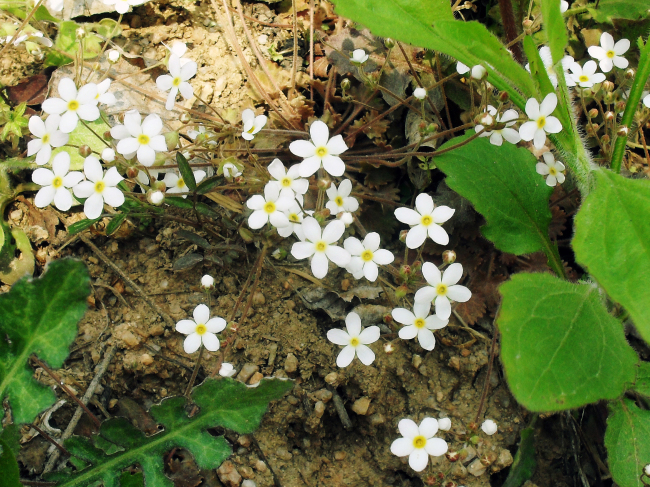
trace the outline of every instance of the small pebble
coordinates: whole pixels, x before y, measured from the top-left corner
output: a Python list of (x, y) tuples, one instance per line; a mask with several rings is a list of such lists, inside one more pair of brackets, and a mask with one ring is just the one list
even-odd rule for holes
[(343, 461), (346, 457), (347, 456), (346, 452), (340, 451), (336, 451), (334, 454), (334, 456), (335, 460), (339, 461)]
[(331, 385), (335, 385), (337, 383), (338, 379), (338, 374), (335, 372), (330, 372), (324, 377), (325, 382)]
[(330, 401), (332, 397), (332, 393), (328, 390), (326, 389), (322, 389), (315, 392), (314, 397), (319, 401), (323, 401), (321, 402), (326, 403)]
[(480, 476), (486, 472), (486, 466), (481, 463), (480, 459), (476, 458), (467, 468), (468, 473), (475, 476), (475, 477), (479, 477)]
[(293, 455), (284, 448), (279, 448), (276, 452), (277, 457), (281, 459), (286, 461), (291, 460), (291, 459)]
[(249, 381), (249, 385), (254, 385), (258, 383), (262, 380), (264, 376), (259, 372), (255, 372), (251, 377)]
[(239, 487), (241, 482), (242, 478), (232, 462), (227, 459), (217, 470), (217, 474), (222, 483), (227, 487)]
[(413, 365), (416, 369), (419, 368), (422, 363), (423, 360), (421, 356), (416, 354), (414, 354), (412, 358), (412, 363)]
[(245, 466), (240, 466), (238, 470), (241, 476), (245, 479), (251, 479), (255, 477), (255, 475), (251, 467)]
[(371, 402), (369, 398), (364, 396), (356, 400), (352, 406), (352, 410), (359, 415), (366, 415), (368, 411)]
[(297, 371), (298, 365), (298, 360), (294, 354), (293, 353), (289, 353), (286, 358), (285, 361), (284, 368), (285, 372), (289, 373), (293, 373)]
[(241, 435), (237, 440), (239, 444), (245, 448), (246, 448), (250, 447), (251, 443), (251, 440), (249, 436), (247, 435)]
[(258, 371), (259, 367), (256, 365), (249, 363), (243, 366), (241, 370), (237, 376), (237, 380), (245, 383), (250, 379), (253, 374)]
[(315, 403), (314, 412), (314, 416), (318, 418), (322, 417), (325, 411), (325, 405), (323, 402), (319, 401)]
[(252, 300), (252, 305), (257, 308), (258, 308), (266, 303), (265, 296), (260, 292), (258, 291), (254, 293)]
[(263, 473), (267, 471), (268, 469), (265, 463), (261, 460), (257, 460), (254, 466), (257, 471)]
[(153, 357), (147, 353), (145, 353), (140, 356), (140, 363), (145, 366), (151, 365), (154, 361)]
[(256, 487), (256, 483), (254, 481), (247, 479), (242, 482), (241, 487)]

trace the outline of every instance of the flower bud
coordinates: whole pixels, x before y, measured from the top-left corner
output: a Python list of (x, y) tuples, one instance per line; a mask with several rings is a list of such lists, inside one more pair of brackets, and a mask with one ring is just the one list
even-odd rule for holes
[(43, 61), (45, 55), (41, 49), (36, 49), (32, 51), (31, 54), (35, 57), (36, 61)]
[(278, 248), (272, 253), (272, 257), (279, 261), (284, 260), (287, 256), (288, 254), (286, 250), (282, 248)]
[(410, 266), (408, 265), (402, 265), (400, 269), (400, 274), (402, 274), (404, 276), (408, 276), (412, 274), (412, 270)]
[(480, 457), (480, 463), (484, 466), (489, 466), (496, 461), (497, 457), (497, 456), (496, 452), (492, 451), (488, 451)]
[(392, 49), (395, 47), (395, 43), (393, 39), (389, 38), (385, 38), (384, 43), (385, 47), (388, 49)]
[(458, 487), (458, 484), (456, 482), (452, 481), (449, 481), (444, 484), (445, 486), (446, 487)]
[(501, 91), (499, 95), (499, 101), (501, 101), (503, 103), (507, 102), (509, 99), (510, 98), (508, 93), (504, 91)]
[(417, 99), (422, 100), (426, 98), (427, 93), (425, 89), (421, 87), (417, 87), (413, 92), (413, 96)]
[(451, 264), (455, 262), (457, 256), (456, 255), (455, 251), (451, 250), (447, 250), (442, 253), (443, 262), (446, 264)]
[(147, 201), (151, 204), (156, 206), (160, 206), (164, 201), (165, 197), (164, 193), (160, 191), (148, 191), (147, 194)]
[(610, 105), (614, 103), (616, 99), (616, 94), (612, 92), (605, 92), (604, 95), (603, 100), (606, 104)]
[(349, 79), (348, 78), (344, 78), (341, 82), (341, 89), (344, 91), (346, 91), (350, 89), (351, 85), (351, 83)]
[(173, 132), (167, 132), (162, 135), (165, 137), (166, 142), (168, 151), (171, 151), (176, 148), (179, 142), (179, 133), (175, 131)]
[(185, 112), (183, 112), (180, 116), (179, 121), (180, 119), (181, 123), (185, 124), (189, 123), (191, 119), (191, 115), (189, 113)]
[(605, 120), (610, 121), (615, 119), (615, 115), (614, 112), (610, 111), (607, 111), (604, 116)]
[(399, 238), (400, 242), (405, 243), (407, 234), (408, 234), (408, 230), (401, 230), (399, 234)]
[(446, 418), (442, 418), (438, 419), (438, 425), (440, 430), (445, 431), (449, 431), (451, 428), (451, 421), (450, 419), (445, 417)]
[(650, 464), (646, 464), (644, 468), (644, 474), (648, 477), (650, 477)]
[(79, 154), (83, 157), (87, 157), (91, 155), (92, 153), (92, 149), (87, 145), (81, 145), (78, 150)]
[(212, 289), (214, 286), (214, 279), (212, 276), (205, 274), (201, 279), (201, 286), (206, 289)]
[(449, 462), (453, 463), (459, 460), (460, 456), (458, 452), (454, 451), (455, 452), (448, 452), (447, 451), (446, 456)]
[(498, 428), (496, 422), (490, 419), (487, 419), (482, 423), (481, 428), (484, 433), (490, 436), (494, 435), (497, 431)]
[(383, 316), (383, 322), (389, 325), (393, 323), (393, 319), (391, 314), (389, 313)]
[(118, 62), (120, 57), (120, 52), (114, 49), (110, 49), (112, 50), (107, 51), (107, 58), (110, 63), (114, 64)]
[(609, 135), (608, 134), (604, 134), (601, 138), (601, 142), (604, 144), (608, 144), (609, 143), (611, 139)]
[(625, 102), (621, 100), (616, 103), (615, 108), (618, 113), (623, 113), (626, 107), (626, 103)]
[(627, 137), (629, 132), (629, 128), (626, 126), (623, 125), (618, 128), (617, 135), (621, 137)]
[(532, 33), (531, 30), (533, 25), (533, 21), (532, 20), (527, 18), (522, 23), (523, 29), (526, 34), (530, 34)]
[(354, 222), (354, 218), (351, 212), (342, 212), (337, 215), (338, 219), (342, 221), (345, 225), (347, 227), (353, 223)]
[(120, 112), (117, 117), (118, 121), (120, 124), (124, 124), (124, 122), (125, 112)]
[(613, 91), (615, 87), (614, 83), (608, 80), (607, 80), (602, 83), (602, 89), (607, 92), (611, 92)]
[(76, 29), (75, 33), (76, 39), (80, 40), (86, 37), (86, 30), (82, 27), (80, 27)]
[(317, 186), (319, 190), (325, 190), (329, 189), (332, 183), (331, 179), (327, 178), (328, 177), (323, 177), (317, 181)]
[(395, 298), (397, 299), (401, 299), (407, 295), (408, 291), (408, 287), (404, 285), (398, 287), (395, 291)]
[(394, 347), (392, 343), (388, 342), (384, 344), (383, 349), (384, 347), (384, 352), (388, 355), (392, 354), (394, 351)]
[(239, 227), (239, 233), (241, 237), (244, 241), (246, 243), (252, 243), (254, 239), (253, 236), (252, 232), (248, 229), (242, 226), (243, 227)]
[(139, 171), (137, 168), (133, 167), (129, 167), (128, 169), (127, 167), (126, 174), (127, 178), (132, 179), (136, 178), (138, 175)]
[(595, 108), (593, 108), (589, 110), (588, 115), (590, 118), (594, 118), (598, 116), (598, 110)]
[(153, 166), (160, 166), (164, 165), (168, 158), (167, 154), (163, 152), (157, 152), (155, 157)]
[(484, 112), (477, 117), (478, 119), (478, 124), (482, 125), (485, 127), (491, 127), (494, 123), (494, 117), (490, 114), (488, 112)]
[(625, 78), (627, 79), (633, 79), (636, 73), (634, 69), (630, 68), (625, 71)]
[(427, 125), (425, 129), (425, 133), (428, 134), (436, 133), (438, 131), (439, 127), (436, 123), (431, 123)]
[(114, 161), (116, 157), (115, 151), (111, 148), (104, 148), (101, 154), (101, 158), (104, 162), (109, 163)]
[(159, 191), (164, 193), (166, 190), (166, 184), (164, 181), (160, 180), (152, 183), (151, 184), (152, 189), (156, 191)]
[(481, 80), (487, 77), (488, 74), (486, 68), (480, 65), (472, 66), (471, 75), (472, 78), (477, 80)]

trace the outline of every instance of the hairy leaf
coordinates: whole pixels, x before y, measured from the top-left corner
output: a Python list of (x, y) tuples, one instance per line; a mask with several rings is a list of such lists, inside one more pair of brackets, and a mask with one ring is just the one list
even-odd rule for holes
[(187, 187), (192, 191), (196, 190), (197, 186), (194, 174), (190, 167), (187, 159), (184, 155), (177, 151), (176, 158), (181, 175)]
[(89, 294), (89, 275), (83, 262), (70, 259), (53, 261), (40, 279), (23, 279), (17, 282), (8, 293), (0, 295), (0, 334), (3, 338), (0, 342), (0, 400), (8, 397), (15, 423), (31, 422), (39, 412), (54, 403), (55, 395), (50, 389), (36, 382), (32, 377), (33, 372), (28, 365), (30, 355), (35, 354), (53, 368), (59, 368), (68, 355), (68, 349), (77, 334), (77, 324), (87, 308), (86, 299)]
[(650, 343), (650, 222), (647, 217), (650, 210), (650, 181), (628, 179), (603, 169), (595, 174), (596, 188), (586, 199), (575, 219), (575, 234), (573, 246), (578, 262), (585, 266), (589, 272), (605, 289), (610, 297), (624, 306), (631, 316), (637, 328), (645, 340)]
[(612, 19), (642, 20), (648, 18), (648, 12), (649, 8), (647, 2), (636, 0), (600, 0), (597, 4), (597, 8), (594, 8), (595, 3), (590, 3), (589, 12), (597, 22), (603, 22), (612, 23)]
[(500, 287), (503, 299), (497, 322), (502, 335), (502, 349), (501, 356), (510, 388), (518, 401), (531, 411), (552, 411), (574, 408), (603, 399), (612, 399), (623, 393), (626, 384), (634, 381), (637, 356), (625, 339), (621, 323), (609, 314), (603, 305), (596, 286), (589, 284), (573, 284), (548, 274), (516, 274)]
[(152, 407), (150, 413), (156, 421), (164, 427), (164, 431), (147, 437), (124, 418), (114, 418), (103, 423), (100, 432), (101, 437), (118, 446), (123, 450), (109, 455), (86, 437), (72, 437), (65, 442), (65, 447), (74, 455), (80, 457), (92, 465), (79, 472), (65, 475), (55, 474), (50, 478), (61, 481), (57, 487), (85, 487), (97, 481), (102, 481), (105, 487), (117, 487), (119, 472), (130, 465), (139, 464), (143, 471), (146, 484), (158, 487), (170, 487), (174, 484), (164, 475), (163, 455), (177, 446), (191, 451), (199, 468), (216, 469), (232, 452), (230, 446), (223, 437), (214, 437), (206, 429), (221, 426), (242, 434), (251, 433), (258, 427), (269, 401), (278, 399), (294, 386), (292, 381), (264, 380), (255, 388), (230, 379), (208, 379), (193, 390), (192, 398), (199, 411), (190, 418), (186, 411), (187, 400), (183, 397), (176, 397), (164, 400), (161, 404)]
[(2, 480), (0, 481), (3, 487), (21, 487), (22, 485), (19, 480), (19, 466), (16, 461), (14, 453), (6, 442), (0, 438), (0, 471), (2, 474)]
[(605, 444), (608, 454), (608, 463), (614, 482), (621, 487), (645, 487), (640, 478), (642, 475), (644, 466), (650, 462), (650, 411), (638, 408), (633, 401), (624, 398), (610, 403), (610, 414), (607, 421), (607, 428), (605, 438)]
[(565, 56), (565, 49), (568, 43), (568, 38), (566, 30), (566, 25), (560, 10), (560, 0), (542, 0), (541, 6), (544, 25), (544, 31), (546, 35), (551, 52), (554, 65), (557, 63)]
[[(478, 138), (463, 146), (434, 158), (434, 162), (447, 176), (446, 182), (449, 187), (470, 201), (486, 220), (486, 225), (481, 228), (483, 235), (494, 243), (502, 251), (519, 255), (543, 250), (551, 245), (548, 236), (548, 228), (551, 218), (548, 202), (552, 189), (547, 186), (542, 178), (535, 170), (535, 158), (528, 150), (506, 143), (499, 147), (492, 145), (487, 138)], [(455, 138), (440, 147), (440, 151), (465, 141), (469, 135)]]
[(648, 397), (650, 397), (650, 362), (641, 362), (637, 369), (636, 379), (635, 383), (632, 388), (634, 390), (639, 393)]
[(98, 219), (84, 219), (74, 223), (70, 225), (67, 229), (70, 236), (74, 235), (83, 231), (87, 229), (100, 220)]

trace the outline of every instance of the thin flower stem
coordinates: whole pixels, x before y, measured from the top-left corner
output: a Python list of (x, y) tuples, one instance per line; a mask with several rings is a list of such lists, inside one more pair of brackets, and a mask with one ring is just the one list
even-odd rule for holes
[(184, 394), (188, 398), (189, 398), (193, 386), (196, 379), (205, 347), (201, 344), (199, 351), (199, 355), (198, 357), (191, 377)]
[(485, 400), (489, 389), (490, 381), (494, 360), (496, 353), (497, 338), (499, 333), (496, 323), (501, 307), (501, 301), (497, 308), (493, 322), (493, 335), (490, 350), (487, 373), (484, 384), (482, 393), (474, 423), (478, 424), (482, 413)]
[(85, 121), (80, 118), (79, 117), (79, 121), (90, 131), (105, 145), (109, 148), (111, 148), (111, 145), (95, 132)]
[(646, 160), (648, 165), (650, 166), (650, 155), (648, 151), (644, 134), (642, 127), (639, 131), (639, 133), (642, 143), (645, 154)]
[(223, 124), (227, 123), (220, 113), (215, 108), (210, 105), (195, 93), (194, 92), (194, 96), (202, 103), (208, 108), (214, 112)]
[(34, 424), (30, 424), (29, 427), (33, 429), (39, 433), (44, 439), (53, 445), (63, 454), (68, 456), (72, 456), (71, 453), (56, 441), (44, 431), (40, 428)]
[[(123, 18), (123, 14), (119, 14), (118, 19), (111, 33), (103, 45), (101, 51), (97, 57), (97, 62), (95, 65), (96, 68), (99, 68), (99, 62), (107, 47), (110, 41), (115, 35), (120, 24)], [(98, 83), (104, 80), (108, 74), (108, 69), (101, 78)], [(86, 79), (86, 84), (90, 78), (92, 71), (91, 71)], [(110, 67), (110, 62), (109, 65)]]
[(16, 31), (13, 37), (7, 42), (5, 44), (0, 51), (0, 59), (2, 59), (2, 56), (9, 46), (12, 45), (19, 36), (24, 28), (28, 23), (42, 4), (44, 0), (39, 0), (38, 2), (26, 17)]

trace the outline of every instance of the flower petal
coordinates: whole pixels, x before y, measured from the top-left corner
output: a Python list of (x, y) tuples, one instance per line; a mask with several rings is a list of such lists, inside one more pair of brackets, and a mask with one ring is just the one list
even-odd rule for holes
[(525, 107), (525, 111), (527, 115), (530, 119), (535, 120), (538, 118), (540, 113), (539, 104), (537, 100), (531, 97), (526, 103)]
[(546, 124), (544, 128), (545, 132), (553, 134), (558, 133), (562, 131), (562, 126), (560, 121), (556, 117), (550, 116), (546, 118)]
[(540, 106), (539, 114), (546, 117), (552, 114), (555, 109), (557, 105), (557, 95), (554, 93), (549, 93), (542, 102)]
[(67, 110), (67, 102), (59, 98), (49, 98), (43, 102), (42, 107), (43, 111), (48, 114), (61, 114)]
[(98, 193), (92, 193), (86, 200), (84, 204), (84, 213), (88, 219), (94, 219), (98, 218), (101, 214), (103, 210), (103, 205), (104, 201), (102, 195)]
[(196, 324), (193, 320), (185, 319), (187, 320), (182, 320), (177, 323), (175, 327), (176, 331), (177, 331), (183, 334), (188, 335), (195, 332), (196, 328)]
[(430, 330), (435, 330), (443, 328), (448, 325), (448, 320), (442, 320), (435, 315), (432, 315), (427, 317), (425, 321), (426, 325), (425, 326)]
[(440, 438), (429, 438), (425, 446), (425, 450), (429, 455), (434, 456), (441, 456), (445, 454), (448, 450), (448, 445), (446, 441)]
[(299, 260), (307, 258), (312, 256), (315, 252), (315, 248), (313, 244), (308, 242), (297, 242), (292, 245), (291, 253), (293, 257)]
[(78, 117), (76, 113), (77, 112), (67, 111), (62, 116), (59, 128), (63, 133), (70, 133), (76, 128), (78, 121)]
[(399, 323), (406, 325), (411, 325), (415, 322), (416, 317), (412, 312), (407, 309), (403, 308), (396, 308), (391, 311), (392, 318)]
[(143, 133), (141, 123), (141, 116), (137, 110), (131, 110), (125, 113), (124, 120), (124, 125), (132, 137), (136, 138)]
[(310, 133), (311, 139), (316, 147), (326, 146), (328, 142), (329, 136), (329, 130), (328, 126), (323, 121), (317, 120), (311, 124), (310, 129)]
[(356, 348), (356, 354), (359, 359), (364, 365), (369, 366), (374, 362), (375, 358), (375, 354), (370, 348), (365, 345), (358, 345)]
[(302, 224), (303, 231), (306, 239), (312, 242), (315, 242), (321, 239), (321, 229), (320, 225), (316, 219), (312, 217), (306, 217)]
[(47, 186), (43, 186), (37, 193), (34, 199), (34, 204), (39, 208), (43, 208), (47, 206), (53, 202), (55, 196), (56, 190), (53, 186), (49, 185)]
[(453, 285), (448, 287), (447, 295), (449, 299), (453, 300), (457, 302), (464, 302), (468, 301), (471, 297), (471, 291), (467, 287), (458, 285)]
[(417, 333), (419, 343), (422, 348), (428, 351), (434, 350), (436, 341), (433, 333), (429, 329), (425, 328), (420, 328)]
[(332, 220), (323, 230), (322, 239), (329, 244), (331, 244), (339, 240), (345, 231), (345, 225), (342, 221), (338, 220)]
[(96, 105), (98, 92), (97, 85), (94, 83), (88, 83), (81, 87), (76, 95), (76, 99), (80, 105)]
[(418, 334), (418, 328), (413, 325), (407, 325), (400, 329), (398, 333), (398, 336), (402, 339), (406, 340), (415, 338)]
[(440, 271), (437, 266), (430, 262), (425, 262), (422, 267), (422, 273), (425, 279), (431, 286), (435, 286), (442, 282), (442, 275)]
[(183, 344), (185, 353), (191, 354), (197, 351), (201, 345), (202, 341), (200, 335), (196, 333), (192, 333), (186, 337)]
[(88, 156), (84, 161), (84, 173), (87, 179), (95, 183), (103, 179), (103, 172), (102, 167), (99, 161), (96, 157), (92, 156)]
[(410, 419), (406, 418), (399, 421), (398, 425), (398, 429), (400, 433), (403, 437), (411, 440), (420, 434), (419, 429), (416, 423)]
[(301, 177), (308, 177), (315, 173), (321, 166), (321, 158), (315, 155), (308, 158), (304, 159), (300, 165), (299, 169)]
[(342, 135), (336, 135), (327, 142), (326, 146), (329, 154), (336, 156), (348, 150), (348, 148), (343, 139)]
[(456, 210), (446, 206), (438, 206), (433, 210), (432, 214), (431, 214), (435, 223), (439, 224), (443, 223), (447, 221), (452, 217)]
[(116, 208), (120, 206), (124, 203), (125, 199), (124, 195), (118, 188), (112, 187), (106, 187), (103, 192), (102, 196), (106, 204)]
[(124, 155), (134, 153), (138, 151), (140, 144), (135, 137), (128, 137), (118, 141), (117, 148), (118, 153)]
[(422, 216), (416, 211), (412, 209), (408, 208), (397, 208), (394, 213), (397, 220), (403, 223), (410, 225), (416, 225), (420, 223)]
[(434, 418), (427, 417), (420, 423), (419, 427), (419, 433), (423, 436), (428, 439), (433, 437), (438, 431), (438, 421)]
[(414, 471), (419, 472), (423, 471), (426, 467), (428, 463), (429, 457), (427, 452), (423, 449), (415, 449), (409, 456), (409, 465)]
[(315, 277), (320, 279), (324, 278), (327, 274), (329, 266), (329, 262), (325, 254), (318, 252), (313, 255), (311, 262), (311, 268), (312, 272)]
[(519, 129), (519, 134), (522, 140), (527, 141), (531, 141), (534, 137), (537, 130), (537, 125), (535, 121), (529, 121), (521, 125)]
[(438, 296), (435, 300), (435, 308), (436, 314), (440, 319), (445, 320), (449, 319), (451, 312), (451, 305), (449, 299), (445, 296)]
[(220, 342), (218, 338), (215, 334), (210, 332), (206, 332), (201, 336), (203, 344), (208, 351), (213, 352), (219, 350), (220, 346)]
[(330, 329), (327, 333), (328, 340), (337, 345), (345, 346), (350, 344), (350, 337), (348, 333), (341, 329)]
[(411, 454), (414, 450), (413, 441), (409, 438), (398, 438), (392, 442), (390, 449), (393, 454), (399, 457), (403, 457)]
[(363, 345), (367, 345), (376, 342), (380, 337), (380, 330), (378, 326), (369, 326), (362, 331), (358, 336), (359, 340)]
[(140, 145), (137, 151), (137, 158), (139, 162), (145, 166), (152, 166), (155, 161), (155, 152), (152, 148), (147, 145)]
[(87, 198), (91, 196), (94, 192), (94, 183), (87, 181), (83, 181), (73, 187), (73, 192), (77, 198)]
[(42, 186), (48, 186), (52, 184), (55, 175), (50, 169), (44, 168), (39, 168), (34, 170), (32, 174), (32, 180), (33, 182)]
[(389, 251), (384, 249), (380, 249), (375, 251), (373, 255), (373, 260), (376, 264), (383, 265), (388, 265), (394, 261), (394, 255)]
[(360, 255), (365, 249), (363, 244), (355, 237), (347, 237), (344, 242), (344, 247), (352, 256), (356, 256)]
[(337, 366), (343, 368), (349, 366), (356, 354), (356, 349), (349, 345), (342, 349), (337, 358), (336, 362)]
[(249, 216), (248, 223), (249, 227), (254, 230), (262, 228), (268, 221), (269, 218), (267, 213), (262, 210), (256, 210)]
[(151, 114), (146, 117), (142, 123), (142, 133), (152, 137), (158, 135), (162, 131), (163, 125), (161, 118), (156, 114)]
[(316, 152), (316, 148), (312, 142), (304, 140), (298, 140), (292, 142), (289, 147), (290, 152), (299, 157), (308, 158), (314, 156)]
[(74, 82), (71, 78), (65, 77), (59, 81), (58, 88), (58, 92), (62, 99), (67, 101), (74, 100), (77, 96), (77, 90), (76, 86)]
[(428, 228), (428, 234), (431, 239), (436, 243), (443, 246), (449, 244), (449, 237), (446, 231), (439, 225), (432, 223)]
[(416, 225), (409, 230), (406, 237), (406, 246), (410, 249), (414, 249), (420, 247), (424, 242), (426, 238), (428, 233), (427, 228), (422, 225)]
[(537, 129), (534, 136), (533, 140), (533, 144), (536, 149), (541, 149), (543, 148), (546, 141), (546, 132), (542, 129)]
[(415, 206), (417, 210), (420, 215), (429, 215), (433, 212), (434, 208), (434, 203), (432, 197), (426, 193), (420, 193), (417, 197), (415, 201)]
[(207, 321), (205, 324), (208, 332), (213, 333), (218, 333), (224, 330), (227, 326), (227, 322), (223, 318), (219, 317), (215, 317)]
[(76, 112), (78, 117), (83, 120), (91, 122), (97, 120), (100, 116), (100, 112), (97, 106), (89, 104), (85, 104), (80, 106)]
[(322, 164), (325, 171), (331, 175), (335, 177), (339, 177), (343, 175), (345, 171), (345, 164), (340, 157), (333, 155), (327, 154), (322, 160)]
[(452, 263), (444, 272), (442, 276), (441, 282), (446, 285), (450, 286), (458, 283), (462, 277), (463, 271), (463, 266), (459, 263)]
[(204, 304), (199, 304), (195, 309), (193, 313), (193, 318), (197, 324), (206, 324), (210, 318), (210, 311), (208, 307)]
[(104, 183), (108, 186), (116, 186), (124, 179), (119, 173), (116, 167), (110, 167), (105, 174), (103, 178)]

